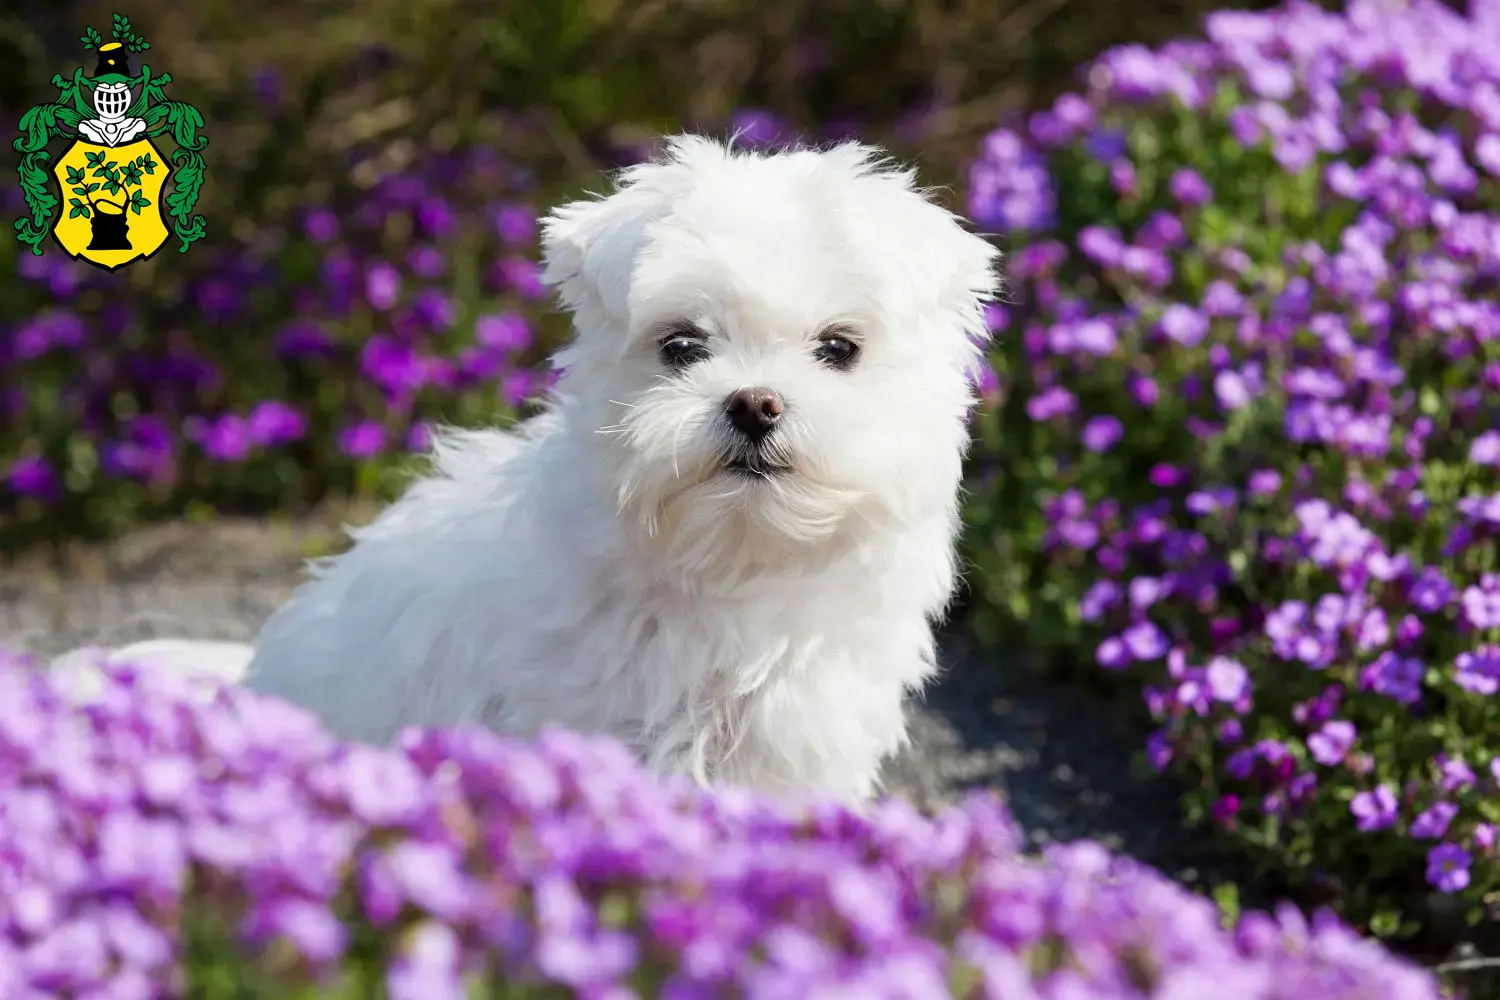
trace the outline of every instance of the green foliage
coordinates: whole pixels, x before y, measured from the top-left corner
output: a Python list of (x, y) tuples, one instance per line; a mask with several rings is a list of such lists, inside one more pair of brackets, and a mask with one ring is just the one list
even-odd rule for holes
[[(112, 37), (117, 41), (123, 44), (130, 52), (139, 52), (149, 49), (150, 45), (145, 39), (134, 32), (130, 20), (117, 12), (113, 17)], [(88, 34), (97, 39), (98, 35), (93, 28), (88, 28)]]
[(88, 169), (67, 168), (67, 181), (73, 194), (79, 197), (69, 198), (69, 218), (91, 218), (96, 200), (93, 195), (101, 190), (111, 196), (128, 191), (125, 202), (104, 202), (120, 209), (130, 208), (137, 216), (143, 209), (153, 204), (141, 188), (143, 175), (154, 175), (157, 164), (149, 153), (122, 162), (107, 158), (106, 152), (89, 152), (85, 154)]

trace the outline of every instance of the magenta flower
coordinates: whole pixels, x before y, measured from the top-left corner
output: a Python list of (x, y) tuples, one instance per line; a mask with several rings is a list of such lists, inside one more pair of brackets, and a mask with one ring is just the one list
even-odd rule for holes
[(1103, 452), (1110, 450), (1123, 437), (1124, 429), (1122, 423), (1115, 417), (1106, 415), (1093, 418), (1084, 426), (1081, 436), (1083, 443), (1090, 451)]
[(246, 420), (237, 414), (227, 414), (207, 425), (200, 442), (207, 456), (222, 462), (239, 462), (247, 457), (251, 443), (249, 428)]
[(377, 423), (366, 421), (352, 425), (339, 433), (339, 447), (349, 457), (357, 459), (365, 459), (373, 457), (384, 449), (386, 441), (386, 430)]
[(250, 441), (257, 446), (274, 446), (299, 440), (305, 435), (307, 427), (306, 418), (297, 410), (288, 404), (274, 400), (265, 400), (255, 406), (247, 418), (247, 430)]
[(376, 310), (387, 311), (395, 306), (401, 290), (401, 277), (394, 267), (384, 262), (375, 262), (366, 270), (364, 287), (367, 300)]

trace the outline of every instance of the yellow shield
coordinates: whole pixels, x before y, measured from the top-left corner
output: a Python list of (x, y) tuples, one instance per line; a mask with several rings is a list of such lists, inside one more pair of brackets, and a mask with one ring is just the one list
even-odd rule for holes
[(165, 244), (169, 235), (162, 204), (162, 194), (169, 171), (166, 159), (148, 137), (115, 148), (78, 140), (56, 163), (53, 171), (59, 182), (62, 196), (52, 233), (61, 247), (72, 257), (111, 271), (153, 255)]

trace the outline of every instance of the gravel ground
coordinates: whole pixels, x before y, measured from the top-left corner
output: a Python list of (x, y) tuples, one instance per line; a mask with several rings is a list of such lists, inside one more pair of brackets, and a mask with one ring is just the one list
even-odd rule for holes
[[(1210, 857), (1179, 826), (1174, 790), (1159, 781), (1140, 778), (1130, 763), (1140, 740), (1097, 695), (1067, 689), (1014, 665), (987, 663), (954, 640), (946, 649), (949, 670), (913, 713), (913, 746), (889, 767), (887, 787), (930, 810), (952, 801), (970, 788), (989, 787), (1001, 793), (1036, 844), (1087, 837), (1098, 839), (1187, 881), (1216, 881), (1220, 874)], [(160, 635), (250, 641), (264, 618), (289, 595), (299, 578), (304, 557), (337, 545), (339, 517), (331, 514), (283, 526), (228, 520), (201, 527), (177, 523), (152, 528), (105, 547), (80, 548), (0, 570), (0, 642), (49, 656), (89, 643), (116, 645)]]

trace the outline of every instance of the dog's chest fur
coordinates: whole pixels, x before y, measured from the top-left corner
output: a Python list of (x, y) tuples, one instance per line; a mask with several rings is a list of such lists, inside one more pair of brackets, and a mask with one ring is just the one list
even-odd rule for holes
[(930, 628), (919, 606), (893, 607), (873, 577), (858, 591), (821, 589), (813, 579), (788, 583), (780, 597), (765, 588), (752, 596), (692, 597), (618, 577), (602, 580), (595, 602), (572, 622), (565, 613), (533, 624), (527, 650), (517, 649), (514, 633), (506, 645), (507, 667), (491, 675), (498, 683), (479, 720), (500, 731), (529, 733), (550, 720), (581, 730), (611, 732), (631, 745), (653, 770), (691, 774), (700, 780), (786, 791), (816, 786), (861, 798), (875, 792), (882, 760), (900, 747), (905, 735), (903, 700), (934, 671)]

